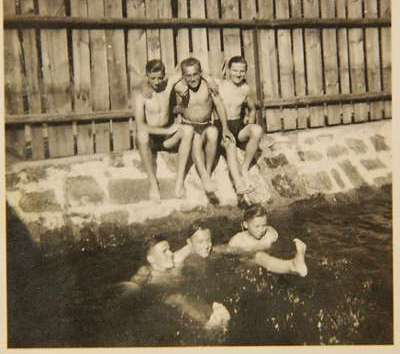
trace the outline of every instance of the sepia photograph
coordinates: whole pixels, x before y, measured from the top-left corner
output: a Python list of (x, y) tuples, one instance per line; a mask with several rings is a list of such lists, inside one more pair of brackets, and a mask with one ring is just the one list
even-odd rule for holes
[(3, 22), (3, 54), (4, 206), (5, 349), (106, 348), (189, 350), (249, 350), (255, 347), (265, 351), (275, 347), (336, 348), (395, 349), (396, 279), (393, 215), (394, 152), (396, 148), (392, 110), (392, 20), (394, 4), (389, 0), (2, 0)]

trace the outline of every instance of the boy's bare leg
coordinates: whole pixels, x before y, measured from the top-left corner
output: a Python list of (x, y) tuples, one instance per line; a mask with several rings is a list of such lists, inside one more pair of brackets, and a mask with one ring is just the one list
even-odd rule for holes
[(153, 156), (152, 152), (150, 148), (150, 138), (148, 133), (143, 131), (137, 132), (137, 137), (139, 152), (145, 170), (148, 176), (149, 182), (150, 183), (149, 196), (151, 200), (158, 201), (160, 200), (160, 192), (158, 182), (155, 174), (155, 170), (153, 162)]
[(259, 265), (265, 268), (269, 271), (273, 273), (282, 274), (297, 274), (304, 278), (307, 275), (308, 271), (307, 267), (305, 263), (305, 257), (306, 245), (302, 241), (298, 239), (293, 239), (295, 244), (297, 253), (293, 259), (287, 260), (280, 259), (272, 256), (264, 252), (257, 252), (254, 257), (254, 262)]
[(245, 152), (244, 160), (242, 166), (242, 173), (245, 177), (247, 175), (251, 163), (259, 146), (259, 144), (263, 134), (263, 130), (262, 127), (256, 124), (249, 124), (241, 130), (238, 136), (239, 141), (244, 142), (248, 140), (246, 147)]
[(235, 143), (231, 141), (225, 141), (223, 144), (224, 148), (225, 148), (228, 167), (234, 183), (236, 190), (238, 194), (242, 194), (246, 192), (248, 188), (247, 187), (240, 170), (240, 167), (237, 155), (237, 147)]
[(203, 140), (205, 135), (205, 137), (206, 142), (205, 145), (205, 162), (206, 170), (209, 176), (211, 176), (211, 171), (215, 161), (217, 150), (218, 135), (218, 131), (216, 127), (212, 126), (206, 129), (203, 133)]
[(207, 172), (205, 165), (205, 161), (203, 149), (203, 137), (197, 133), (195, 133), (193, 138), (192, 151), (192, 156), (193, 160), (201, 179), (204, 188), (207, 193), (211, 193), (216, 191), (216, 185), (212, 182), (210, 177)]
[(176, 181), (175, 194), (177, 198), (182, 198), (184, 195), (184, 176), (187, 163), (191, 149), (192, 142), (193, 136), (194, 131), (192, 126), (188, 125), (182, 125), (178, 128), (178, 132), (164, 142), (164, 147), (171, 148), (180, 142), (178, 153), (178, 166), (177, 177)]

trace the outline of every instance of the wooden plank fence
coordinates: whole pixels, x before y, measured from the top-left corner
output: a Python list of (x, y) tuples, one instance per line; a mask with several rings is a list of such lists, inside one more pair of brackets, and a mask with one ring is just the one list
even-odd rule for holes
[(26, 159), (40, 159), (74, 155), (126, 150), (134, 148), (134, 89), (144, 77), (144, 71), (147, 60), (160, 57), (166, 65), (167, 73), (171, 73), (180, 61), (191, 55), (199, 58), (205, 71), (216, 77), (222, 77), (222, 63), (234, 55), (243, 55), (248, 61), (248, 81), (257, 98), (260, 119), (267, 132), (310, 128), (391, 118), (391, 65), (390, 0), (171, 0), (167, 1), (147, 0), (4, 0), (4, 35), (6, 130), (6, 148)]

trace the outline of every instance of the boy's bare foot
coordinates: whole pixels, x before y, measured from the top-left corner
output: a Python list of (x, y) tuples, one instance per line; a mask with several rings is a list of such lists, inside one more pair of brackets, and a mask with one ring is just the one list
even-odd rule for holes
[(217, 187), (216, 183), (215, 183), (210, 179), (206, 179), (208, 180), (202, 181), (202, 182), (204, 189), (206, 193), (213, 193), (217, 191)]
[(306, 264), (305, 265), (305, 260), (306, 244), (296, 237), (293, 241), (295, 243), (296, 249), (296, 254), (293, 260), (294, 272), (298, 274), (302, 277), (304, 277), (308, 274), (308, 270)]
[(161, 200), (161, 197), (159, 188), (158, 184), (150, 184), (149, 195), (150, 200), (157, 202)]
[(180, 199), (184, 198), (185, 194), (185, 190), (184, 185), (182, 182), (177, 181), (175, 189), (175, 194), (178, 199)]

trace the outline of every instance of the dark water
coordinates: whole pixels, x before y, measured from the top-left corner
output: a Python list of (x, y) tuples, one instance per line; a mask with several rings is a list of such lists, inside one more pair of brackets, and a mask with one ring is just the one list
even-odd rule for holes
[[(377, 193), (364, 192), (354, 203), (338, 203), (333, 206), (322, 200), (314, 200), (295, 204), (289, 210), (271, 213), (270, 223), (278, 230), (280, 237), (270, 254), (289, 259), (294, 255), (293, 238), (299, 237), (308, 245), (306, 260), (310, 274), (305, 278), (288, 275), (273, 275), (258, 267), (247, 265), (233, 256), (213, 257), (185, 269), (183, 284), (176, 289), (194, 299), (210, 304), (214, 301), (223, 302), (233, 316), (226, 334), (208, 334), (196, 323), (162, 302), (163, 292), (153, 289), (146, 289), (138, 296), (121, 298), (115, 284), (127, 280), (144, 261), (142, 241), (131, 241), (120, 247), (43, 260), (40, 253), (26, 237), (26, 231), (10, 214), (8, 226), (8, 330), (10, 347), (198, 345), (347, 344), (389, 344), (393, 342), (391, 189), (385, 189)], [(225, 242), (240, 229), (239, 221), (215, 220), (210, 225), (215, 243)], [(168, 234), (172, 250), (182, 246), (186, 229), (178, 234)]]

